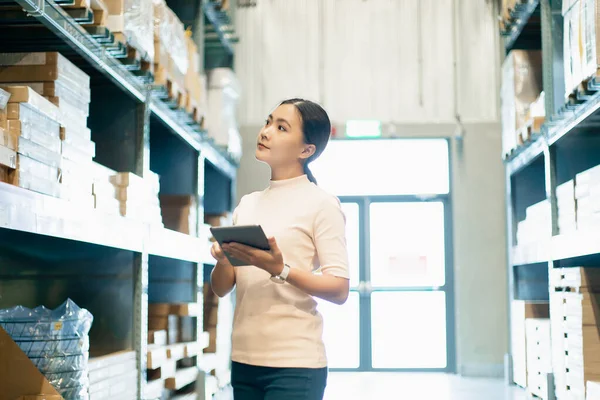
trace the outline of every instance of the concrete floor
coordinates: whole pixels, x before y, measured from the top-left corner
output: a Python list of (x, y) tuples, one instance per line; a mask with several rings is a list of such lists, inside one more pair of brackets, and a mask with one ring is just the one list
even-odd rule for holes
[(507, 387), (503, 380), (495, 379), (471, 378), (463, 378), (455, 375), (437, 374), (397, 373), (353, 373), (331, 372), (329, 376), (327, 389), (324, 400), (369, 400), (373, 399), (382, 400), (525, 400), (529, 398), (524, 390), (516, 387)]

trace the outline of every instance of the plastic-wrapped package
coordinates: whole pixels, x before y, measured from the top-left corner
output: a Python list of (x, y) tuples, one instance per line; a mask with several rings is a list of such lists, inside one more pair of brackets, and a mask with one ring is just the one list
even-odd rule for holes
[(76, 386), (78, 387), (66, 388), (61, 388), (57, 389), (59, 393), (66, 400), (87, 400), (89, 397), (88, 390), (88, 386)]
[(125, 28), (124, 33), (130, 45), (139, 50), (145, 52), (145, 60), (151, 62), (154, 58), (153, 23), (154, 19), (152, 2), (147, 0), (124, 0), (124, 18)]
[(58, 390), (65, 400), (89, 400), (89, 380), (88, 376), (89, 340), (88, 334), (93, 320), (91, 313), (79, 307), (69, 299), (52, 311), (42, 306), (31, 309), (21, 306), (0, 310), (0, 326), (7, 331), (12, 338), (29, 358), (34, 365), (45, 375), (47, 380)]
[(30, 357), (30, 359), (33, 363), (41, 372), (46, 373), (69, 372), (83, 370), (87, 368), (88, 356), (87, 354), (80, 354), (78, 355), (68, 355), (48, 357)]
[[(186, 38), (184, 26), (176, 15), (166, 4), (165, 0), (153, 0), (154, 12), (154, 36), (159, 38), (160, 43), (159, 47), (163, 55), (167, 55), (172, 61), (177, 71), (175, 71), (167, 65), (163, 65), (171, 70), (171, 72), (175, 72), (181, 75), (185, 75), (188, 69), (188, 59)], [(159, 60), (163, 58), (157, 54), (155, 59)]]
[(208, 77), (208, 108), (207, 125), (209, 135), (214, 138), (216, 143), (222, 146), (226, 146), (231, 154), (239, 161), (242, 151), (241, 138), (237, 124), (236, 116), (237, 106), (241, 91), (239, 83), (235, 74), (231, 69), (225, 68), (219, 68), (210, 71)]
[(16, 342), (23, 351), (30, 357), (51, 357), (57, 355), (71, 354), (74, 355), (87, 353), (89, 350), (89, 337), (86, 336), (82, 337), (77, 337), (53, 340), (16, 340)]
[(85, 337), (89, 332), (93, 319), (93, 317), (89, 311), (80, 308), (71, 300), (69, 299), (54, 310), (50, 310), (42, 306), (31, 309), (22, 306), (18, 306), (8, 309), (0, 310), (0, 326), (5, 329), (12, 338), (16, 340), (28, 338), (35, 339), (54, 339), (78, 337)]
[(70, 387), (81, 386), (81, 382), (88, 382), (88, 370), (78, 370), (76, 371), (66, 372), (52, 373), (48, 373), (45, 375), (47, 380), (55, 387), (61, 387), (66, 388)]

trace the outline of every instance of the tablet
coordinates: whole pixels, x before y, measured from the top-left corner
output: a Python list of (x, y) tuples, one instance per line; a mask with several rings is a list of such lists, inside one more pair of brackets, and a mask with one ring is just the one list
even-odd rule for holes
[[(215, 227), (211, 227), (210, 230), (214, 237), (221, 246), (224, 244), (233, 242), (242, 244), (263, 250), (268, 251), (271, 249), (267, 238), (261, 226), (259, 225), (247, 225), (245, 226)], [(225, 252), (226, 255), (232, 266), (244, 266), (248, 264), (231, 256)]]

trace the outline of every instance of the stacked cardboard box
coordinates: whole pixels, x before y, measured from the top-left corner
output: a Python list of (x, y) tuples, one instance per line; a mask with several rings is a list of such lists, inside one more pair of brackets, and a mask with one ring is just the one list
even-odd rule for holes
[(501, 93), (501, 104), (503, 147), (503, 155), (509, 154), (522, 143), (518, 136), (518, 131), (528, 123), (528, 114), (532, 105), (539, 97), (543, 89), (542, 82), (542, 60), (541, 51), (512, 50), (507, 56), (503, 65), (503, 75)]
[(202, 125), (207, 108), (207, 104), (206, 75), (202, 74), (203, 68), (201, 64), (200, 57), (197, 46), (189, 35), (186, 35), (187, 50), (189, 63), (187, 72), (185, 78), (185, 87), (188, 95), (187, 98), (186, 111), (192, 116), (195, 121)]
[(501, 5), (501, 17), (504, 24), (506, 24), (511, 18), (511, 12), (514, 8), (517, 2), (517, 0), (502, 0)]
[(163, 227), (158, 196), (160, 189), (158, 174), (151, 174), (146, 178), (142, 178), (132, 173), (121, 172), (110, 176), (105, 180), (99, 178), (95, 180), (93, 186), (96, 208), (111, 213), (118, 213), (122, 216), (130, 218), (142, 223), (147, 223), (159, 227)]
[(177, 16), (166, 4), (165, 0), (153, 0), (154, 28), (154, 47), (155, 57), (154, 74), (155, 84), (167, 87), (170, 96), (177, 102), (178, 107), (185, 108), (187, 103), (187, 94), (185, 90), (186, 78), (186, 74), (188, 70), (188, 51), (184, 26)]
[(4, 86), (4, 90), (10, 94), (7, 107), (0, 111), (0, 180), (20, 187), (55, 197), (60, 196), (59, 168), (61, 164), (60, 147), (61, 149), (59, 115), (58, 108), (28, 87), (18, 86)]
[(234, 71), (229, 68), (216, 68), (209, 71), (207, 79), (208, 81), (208, 100), (207, 121), (206, 125), (210, 137), (214, 139), (216, 144), (227, 149), (231, 156), (238, 161), (241, 159), (242, 151), (241, 137), (238, 126), (237, 117), (237, 107), (241, 91), (241, 86)]
[(221, 387), (227, 385), (230, 380), (230, 368), (231, 342), (234, 306), (230, 294), (219, 299), (213, 292), (208, 282), (204, 287), (204, 331), (208, 332), (209, 336), (209, 345), (204, 351), (206, 357), (204, 368), (207, 372), (212, 372), (217, 379)]
[(597, 75), (600, 54), (597, 47), (600, 42), (600, 31), (597, 27), (600, 20), (600, 4), (595, 0), (567, 0), (562, 2), (563, 6), (562, 12), (564, 19), (564, 61), (566, 98), (568, 98), (581, 83), (589, 78)]
[(556, 189), (556, 194), (558, 213), (558, 227), (560, 234), (564, 234), (571, 233), (577, 230), (577, 203), (575, 195), (575, 181), (574, 179), (560, 185)]
[(600, 268), (556, 268), (551, 271), (550, 279), (551, 285), (551, 307), (553, 366), (557, 398), (562, 399), (585, 399), (586, 382), (600, 380), (600, 321), (598, 310), (600, 306)]
[[(87, 127), (91, 97), (89, 76), (56, 51), (45, 53), (5, 53), (0, 55), (0, 65), (6, 66), (0, 72), (0, 82), (14, 87), (14, 91), (20, 90), (23, 96), (27, 94), (21, 87), (28, 87), (58, 107), (58, 116), (56, 120), (60, 122), (60, 147), (58, 151), (62, 158), (60, 166), (61, 184), (60, 197), (81, 204), (89, 205), (93, 204), (90, 178), (81, 172), (86, 170), (95, 155), (95, 144), (91, 140), (91, 132)], [(14, 134), (28, 135), (33, 130), (40, 131), (40, 126), (34, 127), (27, 119), (32, 117), (28, 109), (20, 105), (19, 117), (23, 119), (20, 124), (14, 122), (10, 132)], [(13, 109), (8, 111), (14, 115), (17, 111)], [(50, 147), (54, 149), (55, 143)], [(54, 132), (54, 126), (50, 131)]]
[(537, 242), (541, 239), (550, 237), (552, 232), (550, 201), (545, 200), (531, 206), (526, 209), (526, 219), (518, 223), (517, 230), (517, 243), (520, 245), (525, 245)]
[(165, 391), (178, 391), (196, 381), (198, 374), (196, 357), (201, 353), (201, 347), (198, 341), (197, 322), (201, 315), (201, 306), (197, 303), (156, 303), (149, 305), (149, 318), (148, 322), (149, 332), (148, 338), (149, 346), (147, 378), (148, 376), (148, 386), (146, 392), (146, 397), (160, 397), (165, 395)]
[(193, 236), (198, 236), (198, 210), (196, 196), (192, 195), (160, 195), (160, 204), (163, 222), (165, 227), (169, 229)]
[(512, 351), (513, 379), (516, 384), (524, 388), (528, 387), (527, 366), (527, 356), (526, 321), (530, 319), (549, 318), (549, 303), (541, 301), (530, 301), (514, 300), (511, 304), (511, 343)]
[(132, 351), (124, 351), (99, 357), (91, 358), (89, 362), (89, 373), (90, 389), (89, 400), (107, 400), (111, 399), (128, 400), (136, 400), (138, 397), (137, 386), (138, 372), (136, 364), (136, 353)]
[(592, 229), (600, 227), (600, 165), (590, 169), (576, 175), (575, 195), (577, 202), (577, 221), (578, 229)]
[(550, 322), (549, 318), (537, 318), (533, 319), (526, 319), (527, 373), (527, 383), (529, 392), (543, 399), (549, 399), (551, 394), (554, 392), (554, 388), (549, 385), (548, 375), (552, 373), (551, 345)]
[(120, 42), (126, 43), (139, 52), (139, 59), (146, 61), (151, 65), (154, 57), (154, 50), (152, 38), (153, 26), (153, 16), (152, 1), (144, 0), (103, 0), (108, 10), (108, 14), (106, 26)]

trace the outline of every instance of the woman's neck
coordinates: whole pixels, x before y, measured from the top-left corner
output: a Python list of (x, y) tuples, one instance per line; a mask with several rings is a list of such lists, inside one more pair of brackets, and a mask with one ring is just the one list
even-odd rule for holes
[(304, 175), (305, 173), (303, 166), (299, 165), (296, 165), (288, 167), (283, 167), (271, 168), (271, 181), (277, 181), (291, 179)]

